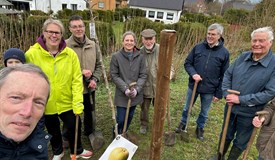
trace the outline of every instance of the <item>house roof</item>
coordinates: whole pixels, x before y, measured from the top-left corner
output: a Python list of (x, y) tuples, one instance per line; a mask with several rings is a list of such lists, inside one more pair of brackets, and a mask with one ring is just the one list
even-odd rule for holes
[(152, 8), (163, 9), (174, 10), (182, 10), (183, 5), (184, 1), (185, 0), (130, 0), (129, 2), (129, 6), (131, 6), (145, 7)]
[(0, 5), (5, 6), (12, 6), (14, 5), (6, 0), (0, 0)]
[(0, 14), (16, 14), (23, 13), (21, 11), (13, 10), (6, 9), (4, 8), (0, 8)]
[(241, 9), (250, 10), (250, 11), (253, 10), (254, 6), (255, 8), (255, 5), (250, 3), (244, 2), (234, 2), (232, 3), (233, 7), (233, 8), (237, 9)]

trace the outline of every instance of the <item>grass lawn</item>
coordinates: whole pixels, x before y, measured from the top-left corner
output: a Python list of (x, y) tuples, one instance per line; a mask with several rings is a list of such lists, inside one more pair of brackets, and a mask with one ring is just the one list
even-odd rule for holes
[[(208, 121), (205, 127), (205, 139), (203, 142), (195, 138), (196, 120), (199, 113), (199, 98), (192, 112), (188, 129), (190, 141), (189, 143), (180, 140), (180, 135), (177, 134), (175, 146), (170, 147), (163, 145), (161, 155), (161, 160), (206, 160), (212, 155), (216, 153), (219, 134), (220, 134), (223, 117), (224, 99), (218, 102), (213, 104), (210, 112)], [(102, 131), (106, 142), (105, 146), (99, 150), (95, 150), (92, 160), (98, 160), (108, 146), (112, 141), (112, 129), (113, 125), (112, 114), (108, 99), (107, 91), (103, 82), (98, 85), (98, 89), (96, 92), (96, 100), (97, 122), (97, 129)], [(176, 81), (170, 83), (171, 91), (171, 96), (170, 103), (171, 108), (172, 130), (176, 128), (180, 120), (188, 81), (188, 76), (184, 70), (182, 69), (178, 75)], [(136, 144), (139, 147), (132, 160), (144, 160), (148, 159), (150, 151), (151, 135), (152, 128), (150, 127), (148, 132), (144, 135), (139, 134), (139, 126), (140, 128), (139, 119), (140, 108), (138, 105), (133, 120), (129, 129), (129, 132), (136, 134), (138, 137), (138, 143)], [(253, 146), (248, 157), (249, 160), (257, 159), (257, 152), (254, 145)], [(82, 135), (83, 148), (92, 149), (86, 136)], [(150, 123), (152, 126), (153, 112), (154, 108), (150, 107)], [(114, 95), (114, 86), (110, 81), (110, 87)], [(68, 151), (66, 151), (66, 156), (64, 159), (70, 160)], [(165, 131), (168, 131), (167, 122), (165, 122)], [(105, 58), (105, 63), (107, 64), (109, 60)]]
[[(162, 145), (161, 160), (206, 160), (216, 153), (218, 148), (218, 141), (221, 130), (221, 126), (223, 121), (223, 112), (225, 101), (221, 99), (218, 103), (213, 103), (212, 107), (209, 113), (209, 117), (205, 127), (205, 140), (203, 141), (196, 139), (195, 135), (196, 123), (196, 119), (200, 111), (200, 101), (198, 99), (192, 111), (188, 128), (188, 134), (190, 139), (189, 143), (180, 140), (180, 135), (176, 134), (176, 144), (171, 147)], [(105, 89), (104, 79), (98, 84), (98, 88), (96, 92), (96, 102), (97, 124), (97, 130), (101, 130), (105, 139), (105, 144), (103, 148), (99, 150), (93, 150), (94, 154), (91, 159), (94, 160), (98, 160), (108, 146), (112, 141), (112, 129), (114, 125), (112, 118), (112, 111), (108, 101), (108, 95), (106, 87)], [(178, 125), (180, 120), (184, 102), (185, 102), (185, 97), (188, 81), (188, 75), (182, 67), (177, 75), (176, 80), (171, 82), (170, 85), (171, 91), (170, 95), (171, 129), (174, 130)], [(152, 123), (154, 111), (154, 107), (151, 105), (150, 112), (150, 126), (148, 131), (144, 136), (139, 133), (140, 124), (139, 115), (141, 107), (137, 106), (133, 120), (129, 129), (129, 133), (135, 134), (138, 138), (137, 144), (138, 148), (132, 160), (144, 160), (149, 159), (151, 138), (152, 134)], [(121, 48), (121, 39), (123, 32), (123, 23), (119, 22), (114, 22), (113, 27), (117, 40), (116, 49)], [(256, 160), (258, 154), (254, 144), (251, 149), (248, 158), (250, 160)], [(83, 135), (82, 138), (82, 143), (85, 149), (92, 149), (89, 141), (87, 137)], [(109, 66), (110, 56), (104, 58), (104, 63), (108, 74)], [(112, 93), (114, 97), (114, 85), (110, 82), (109, 82)], [(64, 159), (69, 160), (69, 152), (67, 149)], [(167, 121), (165, 121), (165, 131), (168, 131)], [(50, 157), (52, 156), (51, 151), (49, 151)]]

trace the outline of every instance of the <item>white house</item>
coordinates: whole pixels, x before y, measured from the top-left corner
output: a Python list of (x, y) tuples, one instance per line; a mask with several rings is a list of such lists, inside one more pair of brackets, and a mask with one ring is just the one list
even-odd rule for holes
[(175, 23), (179, 21), (182, 10), (184, 4), (184, 0), (130, 0), (129, 3), (129, 7), (132, 8), (136, 8), (144, 10), (146, 13), (146, 18), (147, 18), (153, 21), (164, 22), (165, 24), (169, 24)]
[(21, 10), (40, 10), (46, 13), (47, 13), (51, 10), (55, 13), (57, 13), (57, 11), (67, 8), (67, 9), (78, 10), (82, 10), (86, 9), (86, 2), (83, 0), (9, 0), (14, 6), (16, 9)]

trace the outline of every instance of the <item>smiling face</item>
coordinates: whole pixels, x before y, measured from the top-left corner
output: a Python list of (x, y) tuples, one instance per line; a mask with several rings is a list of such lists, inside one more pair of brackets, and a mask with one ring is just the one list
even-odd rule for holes
[(153, 47), (155, 43), (155, 37), (150, 37), (148, 38), (142, 37), (142, 42), (144, 46), (146, 49), (151, 50)]
[(128, 52), (132, 52), (135, 45), (135, 40), (133, 36), (131, 35), (126, 35), (124, 39), (123, 40), (123, 46), (125, 51)]
[(51, 48), (58, 48), (62, 38), (62, 32), (60, 27), (56, 24), (52, 24), (54, 23), (50, 24), (49, 24), (43, 32), (44, 37), (46, 41), (46, 45), (48, 49)]
[(216, 44), (220, 38), (220, 34), (219, 34), (217, 29), (212, 29), (214, 30), (208, 30), (207, 34), (207, 38), (205, 39), (207, 39), (207, 43), (211, 46)]
[(264, 32), (259, 32), (255, 33), (251, 41), (252, 51), (253, 55), (260, 56), (267, 54), (270, 48), (271, 48), (272, 42), (273, 41), (268, 40), (268, 33)]
[(20, 142), (26, 139), (32, 132), (36, 126), (38, 122), (43, 115), (49, 91), (49, 86), (46, 80), (37, 74), (16, 71), (9, 74), (4, 81), (0, 89), (0, 131), (4, 136), (13, 140), (16, 142)]
[(75, 37), (80, 39), (84, 37), (85, 31), (85, 26), (82, 20), (72, 20), (69, 25), (69, 29), (70, 31)]

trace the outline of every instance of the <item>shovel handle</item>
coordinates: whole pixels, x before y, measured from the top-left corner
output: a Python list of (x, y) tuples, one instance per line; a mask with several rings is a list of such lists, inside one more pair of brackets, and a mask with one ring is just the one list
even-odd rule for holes
[(76, 115), (76, 119), (75, 130), (75, 136), (74, 151), (74, 155), (73, 155), (71, 160), (76, 160), (76, 156), (77, 152), (76, 154), (77, 150), (77, 146), (78, 132), (78, 127), (79, 119), (79, 115)]
[[(227, 132), (228, 128), (229, 121), (232, 108), (233, 104), (229, 103), (228, 106), (228, 108), (225, 121), (224, 124), (222, 136), (219, 148), (218, 160), (221, 160), (223, 156), (224, 146)], [(238, 91), (229, 89), (226, 91), (230, 94), (234, 94), (238, 95), (241, 93)]]
[(234, 105), (230, 104), (229, 103), (227, 112), (226, 117), (226, 119), (224, 125), (222, 136), (220, 145), (219, 150), (219, 157), (222, 157), (223, 155), (225, 141), (228, 127), (230, 116), (232, 108), (232, 106)]
[[(253, 131), (250, 138), (246, 149), (243, 155), (243, 156), (242, 160), (246, 160), (252, 145), (257, 133), (258, 128), (256, 127), (254, 127)], [(257, 114), (256, 115), (260, 116), (259, 117), (260, 120), (262, 117), (263, 116), (269, 113), (266, 111), (259, 111), (255, 113)]]
[(191, 98), (188, 111), (186, 124), (185, 129), (185, 131), (187, 131), (188, 123), (189, 123), (190, 115), (194, 102), (196, 92), (199, 81), (195, 81), (195, 83), (193, 89)]

